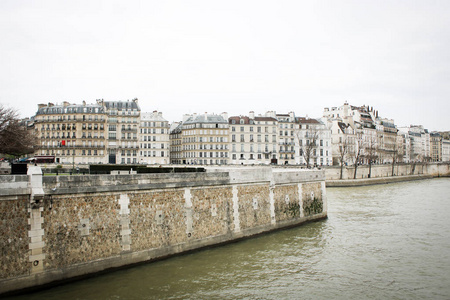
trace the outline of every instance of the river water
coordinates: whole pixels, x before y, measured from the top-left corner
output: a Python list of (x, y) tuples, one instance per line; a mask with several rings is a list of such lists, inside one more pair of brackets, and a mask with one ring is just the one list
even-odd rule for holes
[(444, 178), (375, 186), (348, 188), (328, 188), (328, 219), (287, 230), (280, 231), (240, 242), (206, 250), (128, 269), (69, 284), (32, 294), (21, 296), (14, 299), (450, 299), (450, 178)]

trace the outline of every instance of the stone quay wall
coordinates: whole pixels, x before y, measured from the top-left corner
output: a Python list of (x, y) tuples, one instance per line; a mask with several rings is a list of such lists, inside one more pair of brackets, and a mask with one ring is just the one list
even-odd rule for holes
[[(450, 176), (450, 162), (436, 162), (434, 163), (429, 163), (405, 164), (401, 163), (394, 166), (394, 176), (428, 175), (435, 177), (446, 177)], [(371, 170), (371, 178), (375, 178), (392, 177), (392, 164), (384, 164), (382, 165), (372, 165)], [(326, 180), (340, 180), (340, 166), (325, 167)], [(367, 179), (369, 175), (369, 167), (366, 165), (362, 165), (357, 167), (357, 174), (356, 179)], [(354, 175), (354, 166), (345, 166), (343, 169), (343, 180), (353, 179)]]
[(56, 283), (112, 269), (162, 258), (192, 250), (234, 241), (273, 230), (299, 225), (304, 222), (326, 218), (327, 208), (324, 171), (316, 170), (257, 168), (224, 168), (201, 173), (71, 176), (43, 176), (39, 167), (30, 167), (26, 176), (0, 175), (0, 233), (1, 262), (0, 273), (0, 294)]

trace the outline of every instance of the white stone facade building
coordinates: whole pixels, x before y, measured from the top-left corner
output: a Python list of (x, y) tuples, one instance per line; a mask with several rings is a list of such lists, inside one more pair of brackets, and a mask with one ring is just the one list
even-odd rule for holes
[(140, 133), (139, 137), (140, 143), (140, 163), (147, 164), (157, 164), (161, 165), (170, 164), (170, 151), (169, 128), (169, 122), (162, 117), (162, 112), (155, 111), (151, 113), (142, 113), (140, 123)]
[(139, 142), (138, 138), (140, 118), (140, 109), (138, 105), (138, 99), (136, 98), (131, 101), (105, 101), (101, 100), (97, 102), (106, 108), (107, 120), (106, 133), (108, 153), (108, 163), (113, 164), (135, 164), (139, 163)]
[(180, 159), (182, 164), (205, 165), (225, 165), (229, 164), (229, 132), (228, 117), (225, 113), (221, 115), (209, 114), (205, 114), (185, 116), (185, 120), (181, 123), (181, 157)]
[(250, 112), (249, 116), (234, 116), (229, 118), (228, 120), (230, 128), (230, 141), (231, 145), (230, 150), (230, 164), (237, 164), (250, 165), (257, 164), (277, 164), (277, 143), (278, 139), (277, 130), (278, 120), (269, 116), (255, 116), (254, 112)]
[[(332, 146), (331, 131), (322, 121), (305, 117), (296, 117), (296, 129), (294, 133), (296, 145), (296, 158), (298, 158), (300, 164), (306, 164), (306, 159), (308, 156), (310, 161), (309, 166), (327, 166), (332, 165)], [(309, 155), (305, 154), (309, 151)]]

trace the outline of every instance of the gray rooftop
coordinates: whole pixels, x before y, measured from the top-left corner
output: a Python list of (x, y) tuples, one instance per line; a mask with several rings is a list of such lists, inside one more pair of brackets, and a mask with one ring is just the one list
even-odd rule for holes
[(189, 117), (183, 124), (192, 124), (205, 123), (209, 123), (216, 124), (223, 123), (227, 124), (229, 122), (220, 115), (208, 114), (203, 114), (201, 115), (194, 115)]

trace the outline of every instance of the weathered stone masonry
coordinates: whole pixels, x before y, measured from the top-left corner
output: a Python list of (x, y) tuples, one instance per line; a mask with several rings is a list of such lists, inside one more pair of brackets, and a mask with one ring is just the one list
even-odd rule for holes
[(31, 287), (127, 265), (151, 260), (203, 247), (227, 242), (276, 229), (297, 225), (303, 222), (326, 217), (326, 201), (324, 175), (322, 171), (286, 170), (274, 170), (267, 168), (224, 169), (204, 173), (182, 174), (110, 175), (42, 177), (39, 168), (31, 167), (28, 176), (1, 176), (0, 209), (1, 220), (0, 227), (1, 266), (0, 273), (0, 293)]

